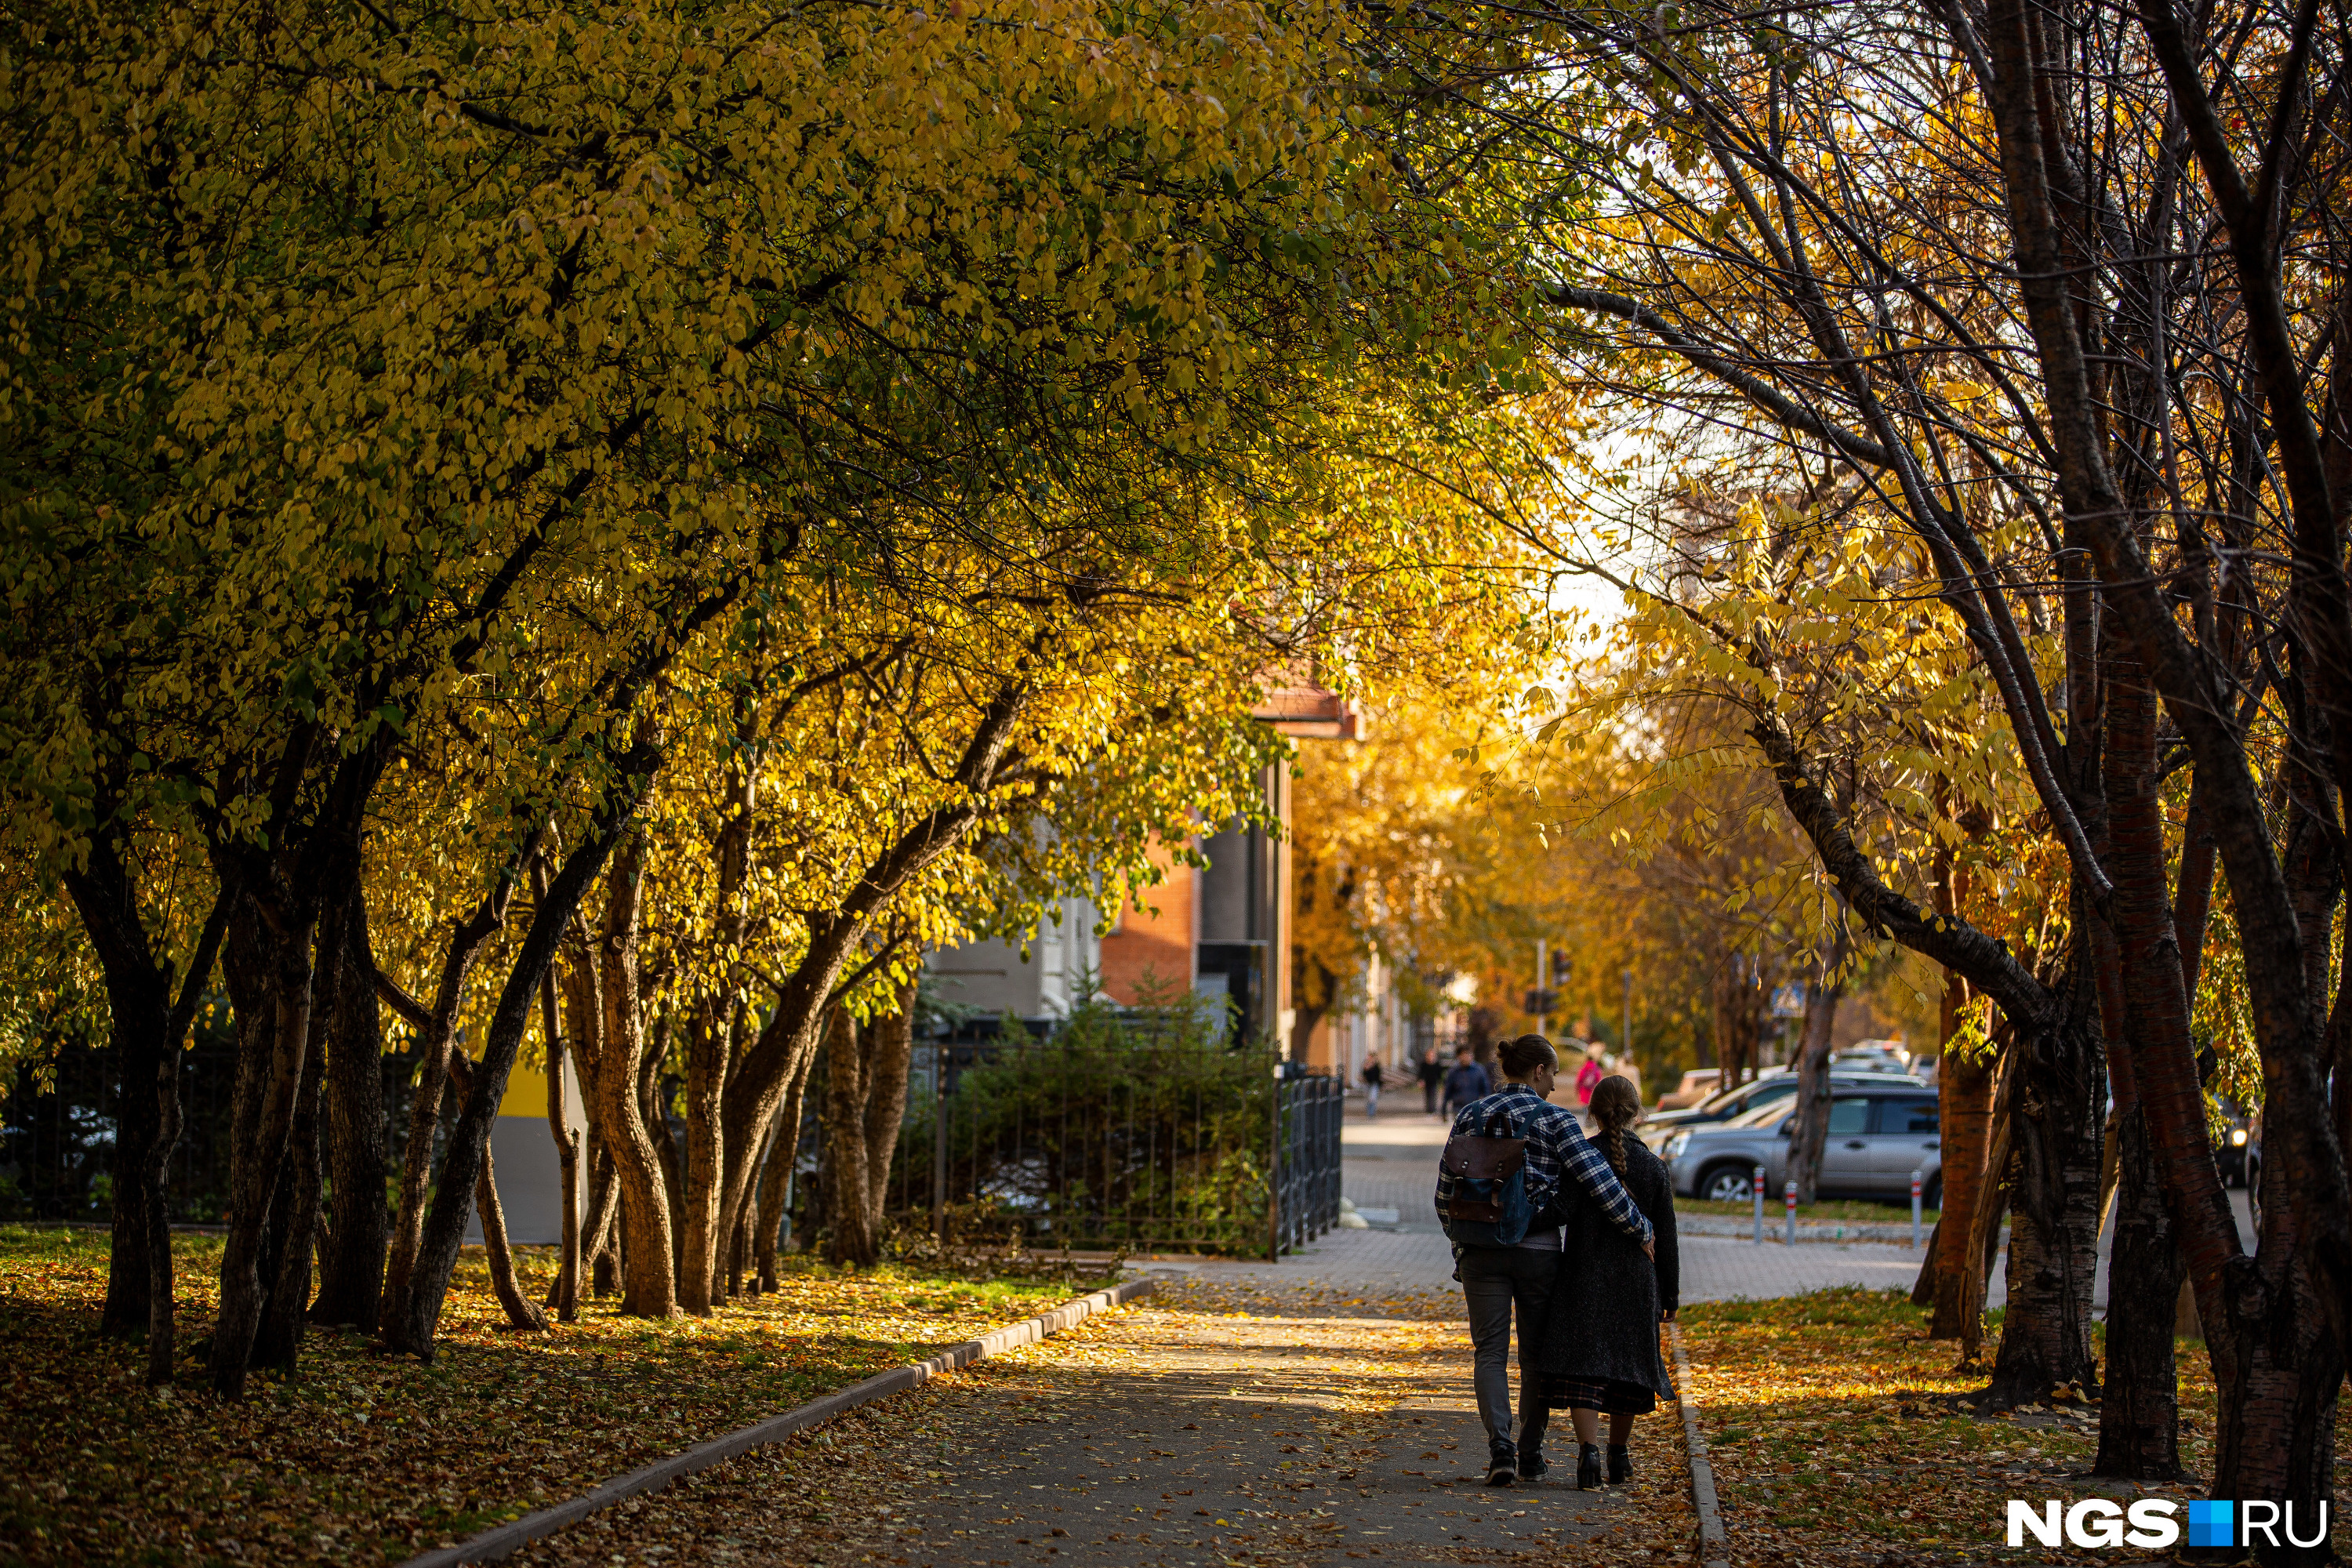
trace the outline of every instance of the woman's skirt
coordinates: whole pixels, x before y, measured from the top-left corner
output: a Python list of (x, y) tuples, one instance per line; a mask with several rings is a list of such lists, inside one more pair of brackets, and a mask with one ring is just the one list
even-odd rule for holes
[(1543, 1388), (1544, 1401), (1549, 1408), (1588, 1409), (1609, 1415), (1638, 1415), (1654, 1412), (1657, 1398), (1653, 1389), (1636, 1383), (1617, 1380), (1590, 1381), (1554, 1375), (1544, 1378)]

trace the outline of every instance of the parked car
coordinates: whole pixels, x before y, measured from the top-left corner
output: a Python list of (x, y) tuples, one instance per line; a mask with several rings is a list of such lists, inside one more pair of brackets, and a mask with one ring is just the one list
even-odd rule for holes
[(1836, 1053), (1830, 1058), (1832, 1071), (1852, 1073), (1914, 1076), (1912, 1068), (1903, 1056), (1891, 1050), (1871, 1047)]
[[(1776, 1068), (1749, 1082), (1717, 1093), (1692, 1108), (1650, 1113), (1638, 1127), (1638, 1133), (1654, 1152), (1678, 1128), (1732, 1121), (1763, 1105), (1789, 1100), (1796, 1094), (1798, 1076), (1785, 1068)], [(1845, 1087), (1866, 1088), (1885, 1081), (1885, 1075), (1855, 1075), (1836, 1068), (1830, 1079), (1833, 1089)]]
[(1699, 1104), (1714, 1092), (1721, 1076), (1719, 1068), (1686, 1070), (1682, 1076), (1676, 1088), (1660, 1096), (1658, 1106), (1661, 1110), (1684, 1109)]
[[(1834, 1084), (1819, 1188), (1822, 1195), (1906, 1200), (1913, 1170), (1924, 1173), (1923, 1202), (1932, 1209), (1940, 1204), (1940, 1139), (1937, 1100), (1931, 1093), (1848, 1082)], [(1772, 1100), (1729, 1121), (1683, 1128), (1673, 1132), (1661, 1151), (1678, 1194), (1724, 1203), (1748, 1200), (1755, 1167), (1765, 1167), (1767, 1193), (1778, 1193), (1788, 1179), (1795, 1116), (1781, 1100)]]

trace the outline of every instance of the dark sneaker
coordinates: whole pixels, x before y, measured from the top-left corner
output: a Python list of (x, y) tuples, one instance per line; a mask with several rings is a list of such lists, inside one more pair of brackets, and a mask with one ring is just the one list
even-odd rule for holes
[(1486, 1475), (1486, 1484), (1491, 1487), (1509, 1486), (1517, 1479), (1517, 1456), (1509, 1453), (1497, 1453), (1491, 1457)]
[(1534, 1480), (1542, 1477), (1549, 1469), (1548, 1462), (1539, 1452), (1523, 1451), (1519, 1456), (1517, 1468), (1519, 1477), (1524, 1479)]

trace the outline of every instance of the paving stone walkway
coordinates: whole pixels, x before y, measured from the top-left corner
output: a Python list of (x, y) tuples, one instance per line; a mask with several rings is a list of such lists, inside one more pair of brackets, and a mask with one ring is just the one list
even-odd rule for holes
[(1569, 1543), (1684, 1538), (1691, 1525), (1679, 1422), (1672, 1405), (1640, 1424), (1634, 1483), (1593, 1493), (1579, 1493), (1558, 1468), (1536, 1485), (1483, 1486), (1484, 1442), (1468, 1391), (1468, 1343), (1455, 1310), (1433, 1299), (1370, 1300), (1291, 1284), (1273, 1291), (1173, 1279), (1135, 1307), (859, 1412), (806, 1438), (767, 1448), (584, 1521), (511, 1560), (520, 1563), (584, 1564), (769, 1563), (1187, 1568), (1229, 1563), (1548, 1563)]
[[(1373, 1229), (1333, 1231), (1276, 1263), (1167, 1259), (1139, 1262), (1139, 1268), (1265, 1288), (1292, 1280), (1322, 1289), (1423, 1295), (1460, 1302), (1449, 1247), (1431, 1212), (1436, 1159), (1446, 1135), (1446, 1123), (1414, 1111), (1368, 1123), (1353, 1113), (1343, 1128), (1343, 1191), (1360, 1209), (1397, 1211), (1397, 1223)], [(1792, 1248), (1776, 1240), (1759, 1247), (1749, 1240), (1691, 1236), (1682, 1239), (1685, 1301), (1788, 1296), (1838, 1285), (1908, 1288), (1916, 1279), (1921, 1254), (1904, 1244), (1805, 1242)], [(2006, 1299), (1999, 1274), (1990, 1282), (1990, 1305)]]

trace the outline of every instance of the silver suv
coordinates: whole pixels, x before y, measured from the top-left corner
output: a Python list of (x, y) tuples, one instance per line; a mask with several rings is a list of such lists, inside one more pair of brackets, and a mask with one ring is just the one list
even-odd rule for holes
[[(1786, 1068), (1776, 1068), (1748, 1083), (1716, 1093), (1697, 1106), (1680, 1110), (1652, 1111), (1637, 1126), (1637, 1133), (1655, 1152), (1661, 1152), (1675, 1131), (1734, 1121), (1769, 1104), (1788, 1105), (1799, 1087), (1797, 1076)], [(1832, 1090), (1899, 1089), (1932, 1092), (1909, 1076), (1887, 1072), (1853, 1072), (1834, 1067), (1830, 1075)]]
[[(1940, 1142), (1936, 1096), (1930, 1091), (1834, 1080), (1820, 1185), (1822, 1194), (1907, 1201), (1911, 1171), (1924, 1173), (1923, 1203), (1928, 1209), (1940, 1206)], [(1780, 1192), (1788, 1177), (1794, 1116), (1786, 1100), (1774, 1100), (1727, 1122), (1677, 1130), (1660, 1151), (1681, 1195), (1722, 1202), (1747, 1202), (1755, 1166), (1764, 1166), (1768, 1196)]]

